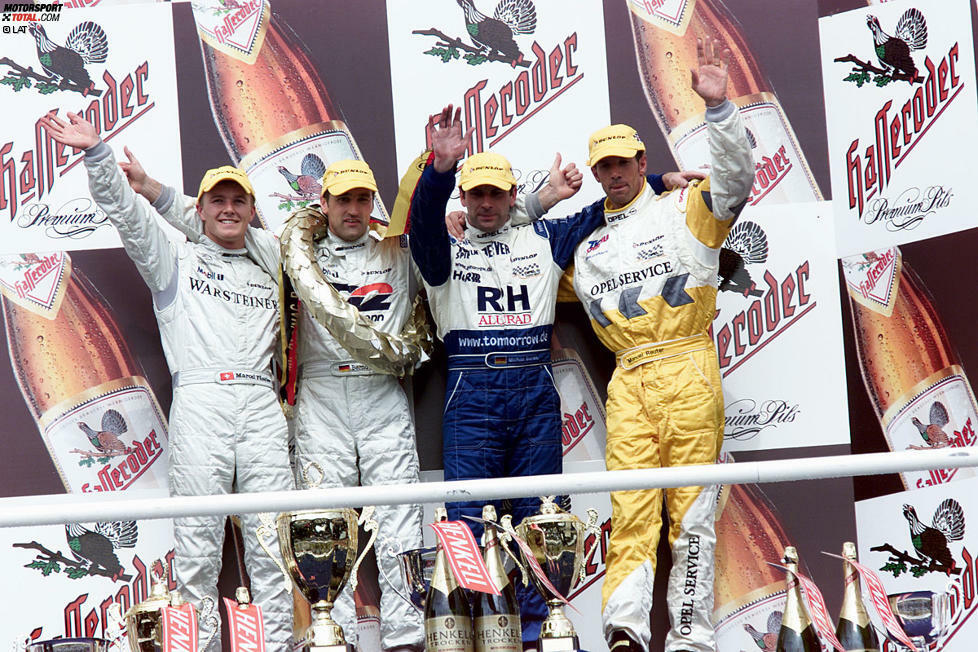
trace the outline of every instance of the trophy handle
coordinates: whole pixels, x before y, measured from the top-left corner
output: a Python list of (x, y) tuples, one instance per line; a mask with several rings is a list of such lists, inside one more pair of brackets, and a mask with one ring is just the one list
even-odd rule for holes
[(508, 543), (518, 536), (512, 524), (512, 516), (509, 514), (505, 514), (499, 519), (499, 524), (502, 531), (500, 535), (500, 541), (505, 535), (507, 545), (504, 548), (509, 556), (513, 559), (516, 565), (521, 570), (522, 581), (524, 586), (529, 586), (529, 572), (525, 565), (521, 563), (509, 549)]
[(584, 527), (584, 531), (595, 535), (595, 539), (589, 548), (585, 551), (579, 571), (579, 582), (583, 582), (586, 578), (586, 569), (587, 565), (586, 561), (592, 554), (596, 546), (600, 543), (601, 537), (601, 530), (597, 527), (597, 523), (599, 516), (597, 510), (593, 508), (587, 509), (588, 521)]
[(211, 596), (205, 596), (201, 601), (199, 622), (203, 623), (207, 623), (210, 629), (210, 633), (203, 643), (201, 649), (206, 650), (217, 633), (220, 623), (220, 619), (216, 612), (216, 602)]
[[(395, 560), (402, 550), (402, 544), (400, 540), (393, 537), (385, 537), (384, 541), (379, 544), (383, 549), (383, 553)], [(397, 594), (400, 598), (413, 605), (411, 599), (399, 590), (385, 570), (383, 565), (378, 562), (377, 566), (379, 572), (387, 582), (387, 586)]]
[(285, 590), (290, 593), (293, 588), (292, 580), (284, 564), (281, 559), (281, 551), (277, 554), (271, 549), (266, 540), (276, 533), (276, 526), (269, 513), (257, 513), (261, 524), (256, 531), (256, 537), (261, 547), (272, 560), (283, 574), (285, 585)]
[(364, 506), (357, 524), (363, 525), (364, 531), (370, 533), (370, 537), (362, 552), (356, 560), (351, 570), (350, 587), (351, 592), (355, 591), (358, 581), (358, 570), (367, 553), (373, 545), (378, 535), (378, 524), (376, 520), (372, 518), (375, 511), (375, 506)]
[(941, 623), (935, 624), (932, 633), (939, 639), (943, 638), (959, 621), (965, 610), (959, 607), (953, 615), (952, 612), (952, 604), (962, 605), (963, 593), (961, 579), (957, 577), (950, 580), (944, 592), (940, 594), (935, 594), (935, 598), (939, 595), (940, 617)]
[[(319, 488), (322, 483), (325, 479), (325, 473), (321, 465), (314, 461), (311, 461), (302, 468), (300, 473), (302, 481), (306, 489), (314, 489)], [(313, 481), (312, 479), (312, 472), (318, 473), (318, 478)]]

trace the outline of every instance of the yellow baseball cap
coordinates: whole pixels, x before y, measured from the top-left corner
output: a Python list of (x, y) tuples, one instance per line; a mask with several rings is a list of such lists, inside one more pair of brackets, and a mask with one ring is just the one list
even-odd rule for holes
[(462, 167), (460, 174), (460, 187), (463, 191), (467, 191), (474, 187), (481, 185), (491, 185), (504, 190), (509, 190), (517, 183), (509, 161), (501, 155), (491, 152), (484, 152), (475, 154), (467, 158)]
[(322, 179), (323, 194), (328, 193), (335, 196), (340, 195), (354, 188), (364, 188), (376, 192), (377, 186), (374, 176), (369, 166), (365, 162), (358, 160), (348, 159), (331, 163), (327, 168)]
[(592, 134), (589, 139), (589, 155), (587, 163), (589, 167), (593, 166), (601, 159), (610, 156), (618, 156), (627, 158), (634, 157), (637, 153), (646, 151), (645, 145), (634, 128), (623, 124), (617, 124), (600, 129)]
[(198, 203), (205, 192), (208, 192), (216, 185), (222, 181), (232, 181), (238, 184), (248, 193), (255, 198), (255, 192), (245, 172), (229, 165), (219, 167), (208, 170), (204, 175), (200, 183), (197, 197)]

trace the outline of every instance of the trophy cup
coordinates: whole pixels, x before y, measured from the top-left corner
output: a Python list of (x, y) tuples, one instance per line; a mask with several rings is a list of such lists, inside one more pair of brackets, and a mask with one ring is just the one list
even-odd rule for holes
[[(938, 650), (943, 647), (944, 639), (960, 619), (964, 611), (961, 607), (961, 581), (956, 579), (950, 582), (945, 592), (935, 592), (922, 590), (888, 595), (890, 606), (904, 630), (919, 650)], [(957, 609), (951, 609), (956, 603)]]
[[(560, 509), (554, 502), (554, 496), (545, 496), (542, 500), (539, 514), (525, 518), (514, 530), (510, 515), (504, 515), (500, 522), (504, 530), (512, 536), (517, 535), (524, 541), (551, 584), (562, 596), (566, 596), (585, 575), (584, 562), (600, 539), (600, 531), (596, 526), (599, 514), (593, 509), (588, 510), (589, 519), (587, 525), (574, 515)], [(561, 600), (550, 591), (535, 573), (529, 572), (530, 577), (536, 589), (544, 599), (549, 610), (549, 614), (542, 624), (538, 645), (539, 652), (562, 652), (579, 650), (579, 640), (571, 622), (563, 612)], [(584, 544), (587, 533), (594, 533), (597, 537), (589, 550), (585, 551)], [(524, 557), (527, 552), (521, 547)], [(527, 565), (533, 566), (528, 558)]]
[(22, 648), (27, 652), (108, 652), (110, 643), (107, 640), (95, 638), (63, 638), (34, 642)]
[[(132, 652), (160, 652), (164, 649), (163, 632), (163, 609), (168, 606), (178, 606), (185, 603), (178, 591), (171, 593), (167, 590), (166, 572), (158, 574), (154, 570), (150, 594), (147, 599), (133, 606), (126, 612), (125, 617), (129, 646)], [(210, 623), (211, 631), (208, 637), (202, 644), (201, 649), (206, 649), (215, 635), (219, 623), (214, 600), (206, 596), (202, 601), (198, 621)]]
[(403, 550), (400, 540), (387, 538), (381, 546), (386, 556), (397, 559), (401, 574), (403, 585), (406, 589), (407, 595), (400, 591), (384, 569), (383, 564), (378, 564), (378, 569), (387, 582), (388, 586), (392, 589), (403, 599), (423, 613), (427, 594), (433, 571), (437, 547), (431, 547)]
[(354, 647), (346, 642), (342, 628), (332, 619), (330, 612), (335, 601), (349, 579), (352, 589), (356, 587), (358, 568), (377, 535), (377, 522), (372, 519), (373, 507), (365, 507), (359, 521), (372, 535), (362, 554), (358, 558), (358, 517), (355, 510), (346, 508), (294, 511), (280, 514), (276, 520), (281, 555), (285, 563), (284, 570), (311, 606), (312, 622), (300, 638), (302, 652), (352, 652)]

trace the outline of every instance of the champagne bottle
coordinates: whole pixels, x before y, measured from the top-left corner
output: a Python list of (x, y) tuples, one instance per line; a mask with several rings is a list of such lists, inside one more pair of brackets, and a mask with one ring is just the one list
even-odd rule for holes
[(718, 650), (739, 649), (751, 641), (745, 636), (752, 636), (762, 650), (771, 650), (780, 625), (780, 610), (784, 600), (785, 584), (783, 573), (765, 562), (782, 558), (788, 538), (775, 510), (757, 485), (725, 485), (720, 494), (715, 525), (717, 540), (715, 555), (714, 610), (713, 616)]
[(497, 517), (494, 505), (489, 504), (484, 506), (482, 516), (485, 523), (483, 536), (484, 560), (490, 576), (500, 591), (500, 596), (476, 591), (473, 606), (476, 652), (522, 652), (522, 639), (519, 607), (514, 588), (505, 571), (500, 550), (501, 542), (495, 527), (490, 523), (496, 521)]
[(781, 628), (779, 632), (776, 647), (776, 652), (821, 652), (821, 646), (813, 624), (804, 605), (799, 582), (795, 574), (798, 569), (798, 558), (796, 549), (789, 545), (784, 552), (785, 565), (788, 569), (787, 578), (787, 598), (783, 614)]
[[(864, 652), (879, 652), (879, 642), (862, 599), (859, 572), (847, 561), (843, 561), (844, 579), (844, 596), (836, 631), (836, 635), (845, 650)], [(847, 560), (857, 560), (856, 545), (852, 542), (844, 542), (842, 556)]]
[[(447, 560), (443, 549), (439, 545), (431, 581), (425, 604), (425, 639), (427, 652), (473, 652), (474, 635), (471, 611), (467, 597), (457, 581)], [(448, 520), (445, 508), (436, 508), (435, 513), (436, 522)]]
[[(264, 227), (276, 230), (294, 210), (319, 201), (321, 179), (326, 167), (337, 160), (362, 158), (355, 141), (303, 44), (291, 28), (271, 11), (267, 0), (243, 3), (230, 10), (217, 0), (194, 2), (194, 7), (213, 117), (232, 159), (247, 172), (256, 192), (256, 207)], [(390, 217), (376, 196), (371, 219), (387, 225)]]
[(749, 132), (756, 165), (755, 182), (747, 204), (819, 200), (821, 195), (804, 155), (770, 83), (753, 54), (738, 22), (719, 0), (694, 0), (651, 3), (644, 0), (626, 0), (629, 7), (639, 73), (649, 105), (681, 170), (707, 166), (710, 159), (705, 121), (705, 108), (701, 99), (689, 86), (689, 71), (697, 67), (696, 40), (708, 36), (716, 39), (732, 53), (729, 69), (729, 96), (739, 108)]
[[(133, 356), (109, 306), (80, 270), (73, 268), (66, 252), (0, 257), (0, 272), (5, 280), (16, 279), (2, 284), (5, 325), (11, 364), (24, 399), (39, 428), (45, 444), (66, 490), (73, 493), (135, 489), (167, 488), (167, 429), (161, 411), (143, 370)], [(36, 291), (40, 282), (46, 284), (40, 294), (52, 298), (48, 303), (31, 301), (30, 296), (10, 289), (32, 285)]]
[[(890, 449), (896, 451), (975, 445), (978, 409), (972, 389), (926, 287), (903, 259), (900, 250), (896, 247), (845, 258), (842, 262), (853, 318), (857, 352), (863, 380)], [(974, 476), (977, 472), (967, 468), (925, 471), (908, 471), (899, 475), (909, 490)]]

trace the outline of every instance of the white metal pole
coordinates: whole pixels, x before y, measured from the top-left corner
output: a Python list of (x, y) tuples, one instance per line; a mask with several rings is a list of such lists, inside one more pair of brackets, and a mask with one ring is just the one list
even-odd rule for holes
[(494, 499), (562, 494), (583, 494), (622, 490), (718, 484), (762, 483), (881, 474), (913, 470), (978, 467), (978, 450), (970, 448), (946, 448), (939, 450), (864, 454), (622, 471), (610, 471), (444, 482), (186, 497), (140, 498), (131, 494), (74, 494), (0, 499), (0, 528), (73, 522), (111, 521), (262, 512), (278, 512), (307, 509)]

